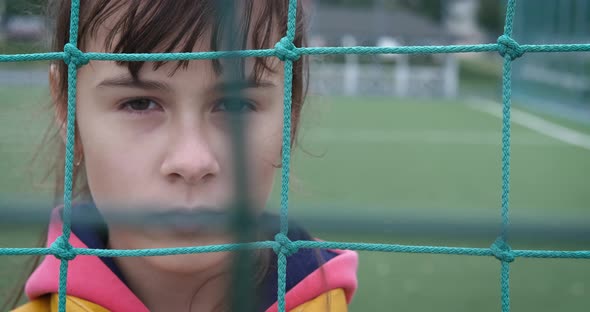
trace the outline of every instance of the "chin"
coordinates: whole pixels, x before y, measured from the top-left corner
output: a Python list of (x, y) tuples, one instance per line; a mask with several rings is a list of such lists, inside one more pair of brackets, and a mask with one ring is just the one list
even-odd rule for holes
[(155, 269), (171, 273), (180, 274), (186, 274), (197, 273), (214, 268), (217, 270), (223, 270), (223, 264), (227, 264), (229, 269), (231, 252), (215, 252), (213, 253), (187, 254), (183, 255), (160, 256), (154, 257), (147, 257), (146, 260)]
[[(168, 232), (152, 231), (117, 231), (116, 229), (111, 237), (111, 247), (126, 249), (144, 249), (167, 248), (197, 247), (202, 246), (226, 244), (232, 243), (231, 236), (227, 235), (212, 235), (180, 236), (172, 235)], [(143, 257), (144, 261), (154, 268), (154, 269), (185, 274), (206, 270), (224, 263), (229, 263), (231, 252), (202, 253)]]

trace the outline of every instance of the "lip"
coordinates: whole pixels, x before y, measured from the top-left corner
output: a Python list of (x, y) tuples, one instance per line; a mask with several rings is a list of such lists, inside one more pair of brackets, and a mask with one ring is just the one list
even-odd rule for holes
[(224, 229), (227, 225), (227, 214), (225, 213), (210, 207), (200, 207), (191, 209), (183, 208), (174, 208), (165, 211), (148, 214), (147, 219), (148, 223), (153, 224), (156, 228), (160, 228), (167, 231), (175, 232), (181, 234), (190, 234), (194, 235), (199, 234), (203, 234), (206, 232), (216, 232)]

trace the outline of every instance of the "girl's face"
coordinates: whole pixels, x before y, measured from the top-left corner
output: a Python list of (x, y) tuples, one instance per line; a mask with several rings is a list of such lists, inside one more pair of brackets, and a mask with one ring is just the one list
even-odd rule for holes
[[(258, 212), (263, 209), (272, 187), (275, 169), (280, 162), (283, 121), (283, 73), (280, 61), (272, 60), (274, 72), (266, 71), (259, 83), (251, 82), (241, 86), (244, 99), (239, 105), (229, 105), (222, 78), (215, 74), (211, 61), (191, 61), (186, 69), (180, 68), (170, 75), (177, 63), (171, 62), (154, 71), (150, 62), (145, 63), (140, 72), (138, 82), (132, 79), (127, 68), (110, 61), (92, 61), (78, 71), (77, 100), (77, 121), (88, 183), (94, 203), (105, 216), (111, 211), (162, 213), (177, 211), (193, 212), (202, 209), (224, 210), (233, 201), (235, 173), (231, 123), (232, 115), (239, 114), (244, 122), (243, 136), (245, 140), (249, 195)], [(162, 229), (134, 226), (118, 226), (107, 218), (110, 248), (122, 249), (157, 248), (192, 246), (226, 243), (232, 242), (228, 235), (181, 231), (173, 228)], [(166, 270), (187, 272), (220, 261), (223, 253), (144, 258), (152, 264)], [(86, 45), (85, 51), (104, 51), (100, 31), (98, 36)], [(246, 77), (251, 77), (254, 59), (246, 59)], [(208, 38), (204, 36), (194, 51), (205, 51)]]

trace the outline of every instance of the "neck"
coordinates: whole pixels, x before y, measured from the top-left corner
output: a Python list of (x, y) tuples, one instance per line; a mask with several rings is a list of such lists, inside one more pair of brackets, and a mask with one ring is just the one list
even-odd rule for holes
[[(182, 312), (199, 311), (215, 311), (220, 309), (222, 303), (227, 301), (225, 299), (231, 278), (228, 265), (223, 265), (219, 263), (195, 272), (176, 272), (160, 269), (153, 265), (153, 257), (118, 257), (114, 260), (121, 270), (131, 290), (144, 304), (151, 311), (157, 312), (164, 311), (178, 311)], [(166, 256), (171, 262), (176, 257), (186, 257), (187, 255), (177, 255), (173, 256)], [(198, 255), (188, 255), (192, 257), (202, 257), (207, 255), (200, 254)], [(113, 245), (112, 249), (120, 249)]]

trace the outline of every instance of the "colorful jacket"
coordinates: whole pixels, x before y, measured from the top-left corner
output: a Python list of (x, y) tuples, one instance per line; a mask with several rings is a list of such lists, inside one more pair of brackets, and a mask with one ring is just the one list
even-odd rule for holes
[[(310, 249), (302, 249), (287, 258), (286, 311), (304, 311), (308, 312), (331, 311), (336, 312), (347, 311), (347, 306), (350, 302), (357, 287), (356, 271), (358, 258), (356, 253), (351, 251), (321, 250), (322, 261), (321, 270), (318, 256)], [(124, 312), (146, 312), (149, 310), (132, 291), (128, 288), (122, 275), (112, 258), (89, 256), (78, 256), (69, 263), (66, 306), (67, 311), (101, 312), (105, 311)], [(25, 290), (30, 302), (18, 308), (13, 312), (57, 312), (59, 273), (60, 261), (53, 256), (46, 256), (39, 266), (28, 279)], [(98, 214), (97, 209), (88, 205), (74, 207), (72, 211), (72, 234), (69, 240), (73, 247), (82, 248), (104, 248), (107, 240), (105, 227), (97, 228), (79, 225), (76, 221), (76, 216), (82, 212)], [(277, 296), (277, 268), (275, 264), (270, 269), (264, 279), (263, 284), (264, 293), (260, 301), (260, 311), (273, 312), (278, 311)], [(62, 234), (61, 208), (57, 208), (52, 212), (48, 235), (48, 245)], [(312, 239), (307, 232), (296, 226), (290, 226), (289, 237), (292, 241)], [(277, 263), (274, 253), (270, 263)], [(326, 308), (329, 301), (329, 310)]]

